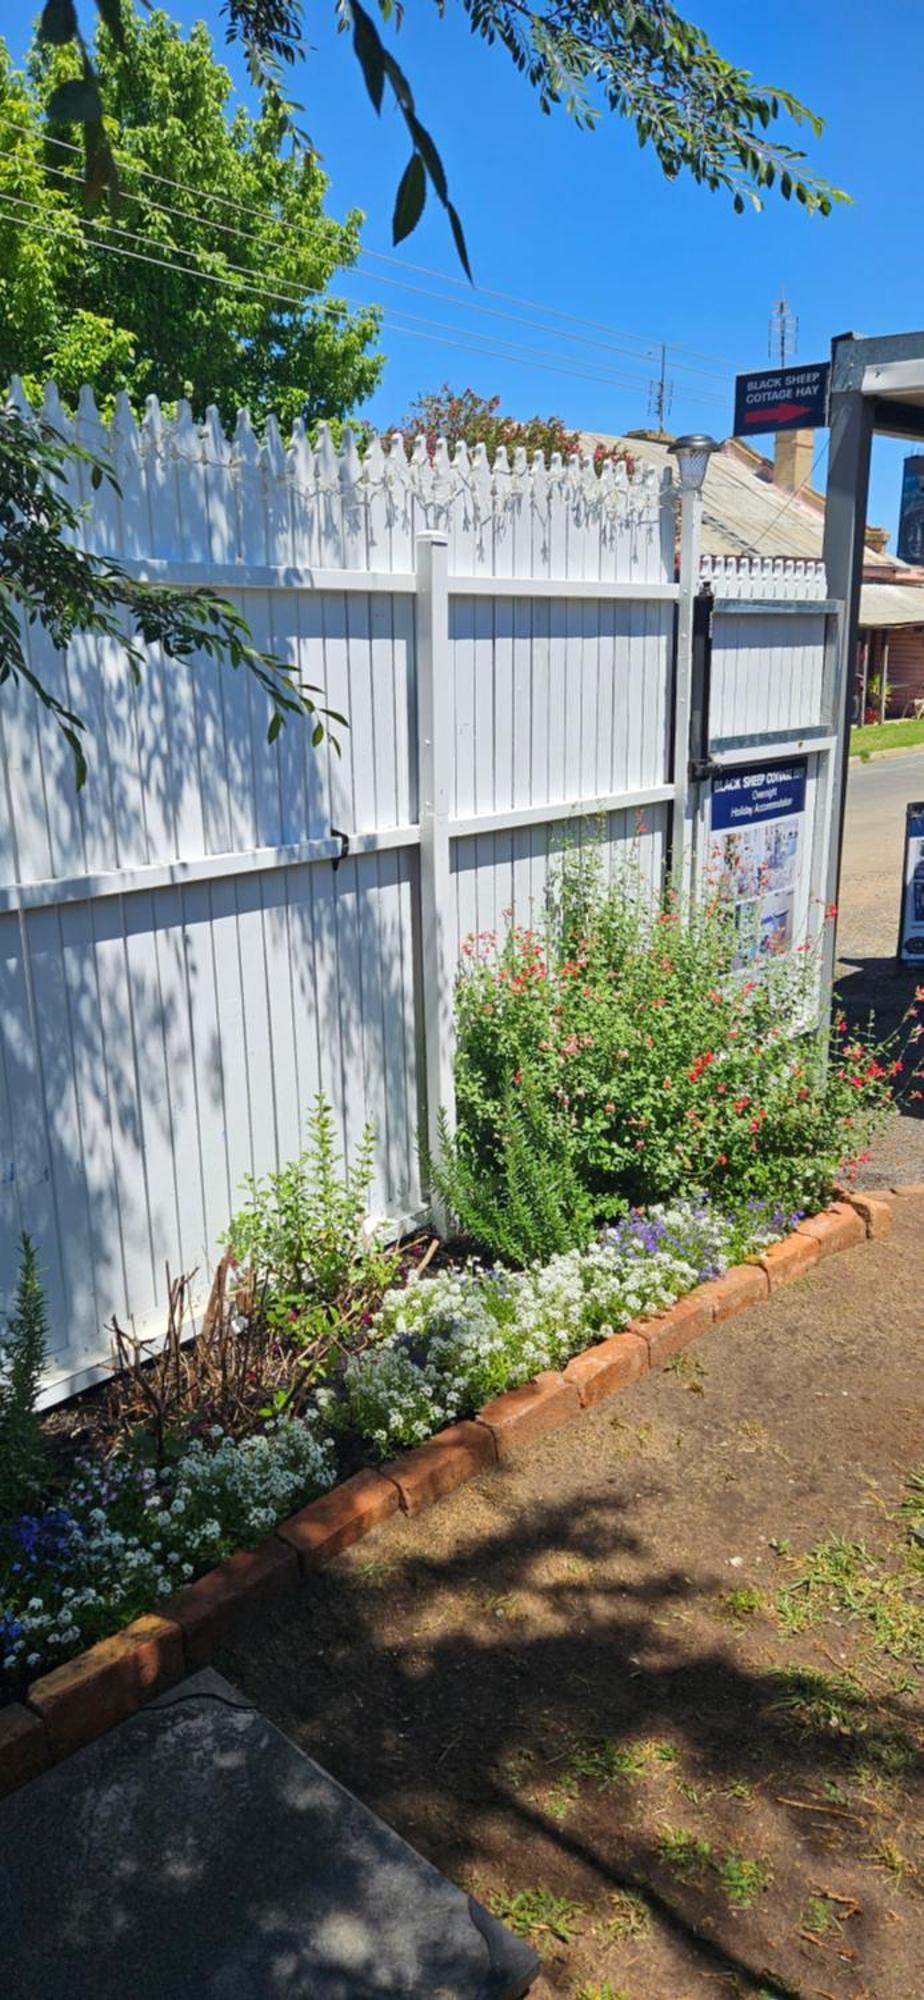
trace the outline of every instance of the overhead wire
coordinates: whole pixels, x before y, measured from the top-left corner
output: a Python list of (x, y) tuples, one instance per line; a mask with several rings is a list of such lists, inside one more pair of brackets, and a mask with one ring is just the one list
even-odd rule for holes
[[(655, 336), (641, 335), (493, 288), (479, 287), (481, 293), (539, 314), (633, 341), (642, 350), (636, 357), (640, 360), (653, 358), (653, 351), (663, 345), (669, 348), (673, 368), (686, 373), (711, 374), (717, 380), (725, 379), (722, 371), (697, 369), (680, 358), (685, 351), (702, 360), (724, 358), (709, 355), (680, 343), (664, 342)], [(290, 224), (270, 210), (156, 172), (125, 156), (132, 171), (142, 178), (232, 210), (239, 215), (248, 215), (279, 227), (292, 228)], [(414, 262), (361, 246), (359, 255), (434, 278), (439, 282), (466, 291), (468, 281)], [(51, 135), (36, 135), (30, 126), (8, 118), (4, 121), (9, 128), (38, 139), (42, 143), (76, 155), (82, 153), (79, 146)], [(212, 218), (209, 226), (243, 236), (247, 234), (231, 224), (221, 223)], [(473, 301), (459, 299), (465, 308), (489, 313), (491, 309)], [(186, 212), (146, 197), (152, 206), (177, 214)], [(389, 282), (408, 290), (421, 291), (402, 280), (386, 280), (380, 277), (378, 282)], [(581, 339), (585, 336), (562, 334), (555, 337)], [(60, 177), (64, 170), (51, 168)]]
[[(259, 300), (308, 312), (341, 315), (347, 307), (362, 308), (364, 302), (349, 300), (339, 301), (306, 299), (304, 293), (286, 292), (253, 282), (249, 268), (226, 263), (224, 273), (214, 273), (167, 256), (149, 254), (166, 248), (156, 240), (135, 231), (120, 231), (120, 241), (110, 242), (96, 232), (91, 239), (96, 250), (168, 271), (171, 275), (188, 277), (234, 293), (245, 293)], [(469, 352), (503, 360), (525, 360), (545, 371), (609, 386), (640, 390), (646, 385), (643, 377), (579, 367), (582, 357), (561, 357), (542, 349), (504, 343), (500, 337), (422, 316), (399, 306), (402, 317), (431, 332), (419, 335), (440, 344), (439, 335), (451, 336), (444, 344), (466, 348)], [(58, 239), (71, 235), (67, 225), (46, 216), (39, 203), (0, 191), (0, 210), (14, 226), (35, 228)], [(388, 326), (405, 337), (416, 329), (400, 325), (391, 315), (391, 307), (378, 308), (365, 301), (367, 310), (383, 310)], [(31, 225), (25, 216), (9, 214), (11, 208), (26, 209), (39, 216), (39, 223)], [(125, 237), (146, 248), (129, 249)], [(495, 341), (491, 348), (484, 344), (489, 340)]]

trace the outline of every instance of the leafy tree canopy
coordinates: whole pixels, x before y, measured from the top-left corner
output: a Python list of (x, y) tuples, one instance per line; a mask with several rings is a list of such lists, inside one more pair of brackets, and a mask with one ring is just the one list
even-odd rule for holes
[(327, 182), (312, 154), (285, 147), (285, 123), (270, 100), (255, 117), (229, 107), (232, 82), (201, 22), (187, 37), (160, 11), (143, 20), (123, 5), (117, 37), (101, 25), (93, 53), (94, 70), (118, 135), (119, 201), (109, 210), (86, 213), (79, 127), (65, 112), (79, 104), (81, 58), (75, 45), (36, 45), (26, 74), (16, 73), (0, 42), (0, 382), (19, 372), (31, 394), (50, 376), (67, 399), (89, 380), (103, 408), (121, 387), (137, 402), (150, 392), (169, 402), (186, 395), (199, 415), (213, 401), (228, 425), (242, 404), (258, 418), (274, 411), (281, 422), (342, 418), (372, 392), (383, 360), (370, 350), (379, 326), (377, 312), (349, 310), (325, 294), (335, 270), (353, 265), (359, 252), (359, 213), (338, 224), (322, 212)]
[[(823, 128), (820, 118), (785, 88), (758, 84), (749, 72), (724, 59), (701, 29), (685, 18), (666, 0), (486, 0), (459, 0), (473, 32), (489, 44), (499, 43), (535, 91), (544, 113), (560, 106), (586, 129), (608, 111), (630, 120), (642, 145), (650, 145), (669, 180), (686, 171), (707, 188), (730, 192), (736, 210), (760, 206), (768, 188), (825, 215), (844, 196), (812, 172), (803, 149), (778, 135), (782, 120), (816, 138)], [(437, 147), (419, 114), (410, 82), (377, 24), (398, 28), (406, 12), (401, 0), (370, 0), (371, 12), (358, 0), (333, 0), (340, 27), (350, 35), (371, 101), (378, 112), (388, 95), (405, 124), (411, 151), (395, 200), (392, 237), (398, 243), (417, 227), (429, 190), (445, 209), (463, 265), (469, 269), (464, 237)], [(223, 0), (228, 39), (242, 42), (263, 104), (298, 137), (297, 111), (284, 89), (285, 74), (309, 49), (304, 0)], [(95, 193), (117, 185), (117, 171), (104, 121), (111, 108), (82, 34), (76, 0), (46, 0), (40, 31), (51, 44), (73, 44), (80, 54), (80, 73), (51, 111), (84, 122), (88, 188)], [(128, 0), (95, 0), (115, 42), (124, 38)], [(450, 0), (433, 0), (442, 13)]]
[[(520, 420), (501, 411), (501, 397), (483, 398), (470, 388), (456, 392), (445, 382), (440, 390), (421, 394), (409, 407), (400, 424), (388, 426), (388, 432), (397, 429), (410, 436), (424, 435), (431, 459), (439, 439), (445, 439), (450, 448), (460, 441), (471, 447), (484, 443), (490, 460), (501, 445), (510, 453), (522, 446), (530, 456), (540, 451), (547, 462), (554, 452), (565, 459), (585, 449), (580, 434), (567, 428), (560, 416), (534, 416)], [(593, 456), (598, 465), (608, 458), (621, 459), (631, 467), (631, 457), (621, 448), (595, 447)]]

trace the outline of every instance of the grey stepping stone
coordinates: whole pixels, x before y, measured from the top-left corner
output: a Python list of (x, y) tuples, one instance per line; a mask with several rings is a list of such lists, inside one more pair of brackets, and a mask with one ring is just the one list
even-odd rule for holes
[(0, 1988), (5, 2000), (257, 2000), (517, 2000), (527, 1992), (540, 1968), (533, 1950), (439, 1873), (276, 1729), (218, 1674), (208, 1668), (189, 1678), (113, 1731), (0, 1804)]

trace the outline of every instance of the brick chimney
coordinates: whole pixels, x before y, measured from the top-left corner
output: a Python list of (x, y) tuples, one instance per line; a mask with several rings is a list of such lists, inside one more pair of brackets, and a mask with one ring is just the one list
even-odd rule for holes
[(813, 462), (815, 435), (811, 429), (776, 433), (775, 441), (773, 469), (773, 484), (782, 490), (793, 492), (809, 482)]
[(879, 554), (884, 554), (889, 540), (890, 531), (884, 528), (867, 524), (865, 531), (865, 545)]

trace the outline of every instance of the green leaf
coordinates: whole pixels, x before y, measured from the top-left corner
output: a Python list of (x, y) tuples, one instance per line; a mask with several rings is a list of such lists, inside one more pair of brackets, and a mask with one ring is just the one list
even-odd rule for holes
[(125, 33), (121, 0), (97, 0), (97, 8), (106, 27), (117, 47), (121, 49), (125, 47)]
[(473, 277), (468, 255), (464, 234), (459, 216), (452, 202), (446, 202), (446, 208), (458, 256), (468, 278), (473, 283)]
[(78, 33), (78, 24), (73, 0), (46, 0), (39, 26), (39, 38), (53, 46), (62, 46), (75, 39)]
[(419, 153), (413, 152), (400, 182), (395, 203), (392, 228), (392, 241), (396, 245), (406, 238), (418, 224), (426, 200), (426, 175), (422, 158)]
[(385, 52), (380, 38), (373, 22), (357, 0), (352, 0), (352, 9), (354, 29), (353, 41), (354, 49), (362, 70), (368, 94), (377, 112), (381, 111), (386, 65)]
[(276, 710), (270, 720), (267, 731), (267, 742), (271, 743), (275, 742), (281, 731), (283, 724), (283, 716), (280, 710)]
[(102, 120), (102, 107), (97, 84), (92, 78), (86, 77), (79, 79), (71, 79), (58, 86), (52, 94), (47, 109), (48, 119), (53, 122), (63, 122), (96, 123)]

